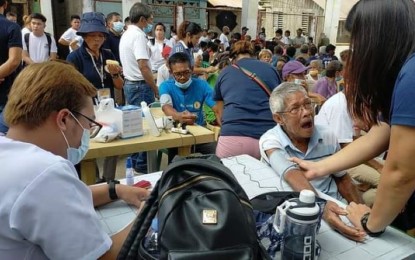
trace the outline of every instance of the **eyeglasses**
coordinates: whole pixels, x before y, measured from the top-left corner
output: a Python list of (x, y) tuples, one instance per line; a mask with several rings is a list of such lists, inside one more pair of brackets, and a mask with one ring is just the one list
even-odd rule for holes
[(90, 138), (94, 138), (99, 132), (102, 129), (103, 125), (86, 116), (79, 112), (75, 111), (70, 111), (73, 113), (81, 116), (88, 120), (90, 124)]
[(290, 109), (286, 111), (278, 112), (279, 113), (288, 113), (294, 115), (298, 115), (303, 109), (306, 110), (314, 112), (315, 109), (317, 104), (311, 101), (308, 101), (303, 104), (299, 106), (295, 106)]
[(172, 75), (176, 78), (183, 78), (181, 77), (187, 78), (191, 75), (192, 71), (190, 70), (185, 70), (187, 71), (179, 72), (173, 72)]

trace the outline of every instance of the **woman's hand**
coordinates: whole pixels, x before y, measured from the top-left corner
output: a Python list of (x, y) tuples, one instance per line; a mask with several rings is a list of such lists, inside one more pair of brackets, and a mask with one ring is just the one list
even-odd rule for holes
[(363, 216), (365, 214), (371, 211), (371, 209), (367, 206), (363, 204), (356, 204), (355, 202), (351, 202), (346, 208), (347, 212), (348, 212), (347, 217), (353, 225), (363, 230), (362, 226), (361, 225), (361, 219)]
[(310, 161), (308, 160), (304, 160), (294, 157), (290, 158), (289, 159), (289, 160), (297, 164), (301, 169), (305, 171), (304, 173), (305, 177), (309, 180), (312, 180), (330, 174), (325, 172), (324, 169), (321, 164), (321, 161), (317, 162)]
[(117, 75), (121, 73), (122, 72), (122, 68), (120, 66), (113, 64), (107, 64), (106, 67), (107, 65), (108, 72), (112, 75)]

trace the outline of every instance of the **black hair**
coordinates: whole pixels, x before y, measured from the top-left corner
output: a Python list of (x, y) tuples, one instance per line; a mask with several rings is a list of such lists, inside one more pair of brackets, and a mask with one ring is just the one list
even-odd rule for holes
[(109, 22), (113, 19), (114, 16), (122, 16), (118, 13), (116, 12), (112, 12), (108, 14), (106, 18), (106, 20), (107, 24)]
[(207, 48), (210, 48), (213, 52), (217, 52), (219, 47), (219, 45), (214, 42), (210, 41), (207, 43)]
[(131, 20), (129, 16), (128, 16), (124, 19), (124, 23), (128, 23), (132, 21)]
[(79, 15), (71, 15), (70, 17), (70, 21), (72, 21), (76, 19), (80, 20), (81, 19)]
[(40, 13), (33, 13), (30, 15), (31, 19), (38, 19), (45, 23), (47, 20), (45, 16)]
[(279, 45), (276, 45), (274, 48), (273, 53), (278, 55), (282, 55), (284, 51), (283, 47)]
[(180, 24), (177, 35), (178, 35), (179, 39), (181, 40), (185, 39), (188, 32), (191, 36), (196, 35), (202, 32), (202, 29), (200, 25), (196, 23), (188, 21), (185, 21)]
[(330, 44), (326, 46), (326, 53), (327, 53), (332, 50), (334, 51), (336, 48), (337, 47), (331, 44)]
[(289, 33), (290, 34), (291, 33), (290, 30), (286, 30), (285, 33)]
[(241, 34), (242, 33), (236, 32), (232, 34), (231, 38), (235, 39), (237, 41), (241, 40), (242, 37)]
[(174, 65), (178, 63), (188, 63), (189, 67), (190, 67), (191, 62), (189, 56), (186, 54), (182, 52), (179, 52), (175, 53), (169, 57), (168, 62), (169, 68), (172, 68), (172, 65)]
[(415, 50), (415, 4), (413, 0), (401, 0), (397, 1), (383, 0), (360, 0), (351, 9), (346, 20), (346, 29), (351, 32), (350, 51), (345, 74), (348, 86), (345, 90), (349, 109), (352, 116), (362, 120), (365, 124), (370, 126), (378, 122), (380, 113), (386, 122), (390, 122), (390, 112), (392, 96), (398, 74), (407, 59)]
[(286, 52), (286, 54), (290, 57), (294, 57), (296, 52), (296, 48), (292, 46), (288, 46), (290, 47), (287, 47)]
[(158, 23), (154, 25), (154, 31), (155, 31), (157, 26), (162, 26), (163, 27), (163, 31), (166, 32), (166, 27), (163, 23), (159, 22)]
[(318, 51), (317, 47), (315, 45), (311, 45), (309, 48), (309, 54), (312, 56), (316, 55)]
[(281, 36), (283, 32), (282, 29), (278, 29), (274, 32), (280, 34)]
[(300, 62), (301, 63), (302, 63), (305, 67), (307, 62), (306, 59), (303, 57), (300, 57), (296, 58), (296, 61)]

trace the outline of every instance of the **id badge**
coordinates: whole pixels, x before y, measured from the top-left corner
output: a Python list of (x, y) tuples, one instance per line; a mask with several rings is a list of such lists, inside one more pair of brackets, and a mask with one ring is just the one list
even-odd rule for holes
[(104, 99), (111, 98), (111, 95), (110, 88), (101, 88), (103, 89), (98, 89), (97, 94), (98, 101), (100, 101)]

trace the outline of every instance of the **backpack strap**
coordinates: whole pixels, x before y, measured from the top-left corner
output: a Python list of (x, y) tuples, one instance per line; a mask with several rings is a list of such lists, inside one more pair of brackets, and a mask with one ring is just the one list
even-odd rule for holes
[(27, 50), (28, 54), (29, 52), (29, 39), (30, 33), (26, 33), (24, 36), (24, 40)]
[(151, 225), (152, 220), (156, 216), (158, 209), (158, 202), (159, 192), (158, 194), (159, 186), (159, 182), (157, 182), (153, 190), (141, 211), (135, 221), (127, 237), (124, 242), (122, 247), (117, 257), (118, 260), (127, 259), (138, 259), (139, 249), (140, 243), (147, 233)]
[[(51, 34), (50, 34), (46, 32), (45, 33), (47, 39), (48, 45), (48, 56), (50, 56), (51, 50), (51, 42), (52, 44)], [(29, 52), (29, 45), (30, 33), (26, 33), (24, 36), (24, 40), (27, 50), (28, 54)]]
[(47, 39), (48, 45), (48, 55), (50, 58), (51, 48), (51, 42), (52, 44), (51, 34), (46, 32), (45, 33)]
[(247, 76), (259, 85), (267, 95), (269, 97), (271, 94), (272, 90), (267, 86), (265, 82), (260, 79), (256, 74), (242, 67), (235, 63), (235, 64), (231, 65), (235, 68), (240, 70)]

